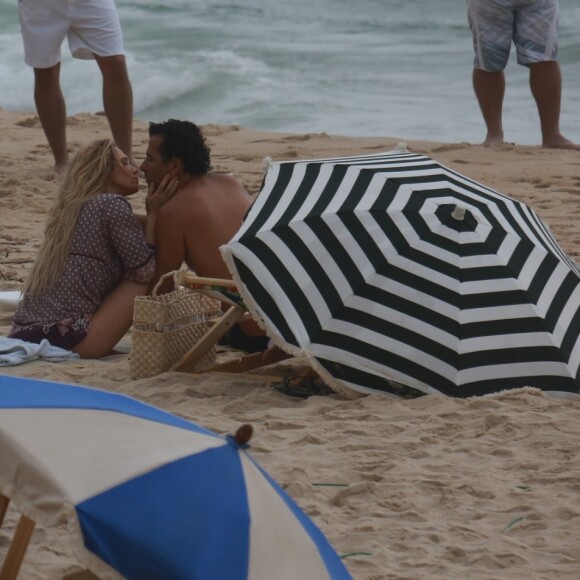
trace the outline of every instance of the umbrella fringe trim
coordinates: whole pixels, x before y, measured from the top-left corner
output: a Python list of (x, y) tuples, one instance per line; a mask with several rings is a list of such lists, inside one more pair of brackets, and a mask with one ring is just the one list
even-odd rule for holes
[(64, 520), (62, 510), (57, 514), (49, 514), (35, 507), (31, 501), (13, 485), (3, 480), (0, 480), (0, 493), (10, 500), (10, 505), (20, 514), (32, 520), (37, 524), (47, 528), (56, 526)]

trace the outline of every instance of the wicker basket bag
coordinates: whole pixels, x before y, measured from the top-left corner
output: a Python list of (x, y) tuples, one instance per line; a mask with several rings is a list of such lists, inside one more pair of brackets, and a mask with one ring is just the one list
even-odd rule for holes
[[(220, 303), (212, 298), (179, 285), (180, 272), (176, 271), (162, 276), (150, 295), (136, 297), (134, 304), (134, 316), (132, 332), (132, 346), (129, 360), (131, 376), (135, 379), (150, 377), (169, 370), (203, 336), (210, 326), (209, 321), (220, 314)], [(164, 280), (169, 277), (174, 277), (174, 290), (170, 293), (158, 295), (157, 293)], [(214, 345), (199, 362), (199, 366), (208, 366), (215, 362), (216, 350)]]

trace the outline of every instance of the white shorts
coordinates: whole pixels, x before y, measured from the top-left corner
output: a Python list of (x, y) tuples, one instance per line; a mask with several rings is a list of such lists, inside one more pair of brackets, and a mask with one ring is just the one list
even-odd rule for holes
[(61, 46), (66, 35), (72, 56), (81, 59), (93, 59), (93, 52), (99, 56), (111, 56), (124, 54), (122, 31), (114, 0), (20, 0), (18, 4), (26, 64), (35, 68), (49, 68), (61, 61)]

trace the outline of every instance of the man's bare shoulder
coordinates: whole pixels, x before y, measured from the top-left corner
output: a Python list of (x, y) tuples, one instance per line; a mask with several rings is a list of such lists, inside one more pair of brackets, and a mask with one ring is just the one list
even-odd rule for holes
[(239, 180), (231, 174), (227, 173), (221, 173), (213, 172), (207, 175), (213, 182), (221, 187), (224, 187), (230, 189), (234, 188), (239, 189), (245, 192), (245, 189)]
[(211, 203), (212, 199), (218, 200), (226, 198), (234, 201), (249, 198), (249, 194), (241, 183), (234, 176), (230, 174), (211, 172), (191, 180), (184, 188), (184, 195), (180, 198), (183, 200), (188, 196), (196, 202), (203, 203)]
[(241, 183), (232, 175), (220, 173), (210, 173), (191, 180), (181, 189), (159, 210), (158, 219), (165, 221), (169, 220), (183, 223), (184, 220), (190, 220), (202, 221), (209, 217), (212, 218), (212, 213), (226, 211), (236, 213), (240, 207), (245, 211), (246, 207), (252, 202), (248, 193)]
[(240, 182), (235, 178), (233, 174), (230, 173), (212, 172), (207, 175), (209, 176), (216, 180), (219, 180), (224, 182), (228, 182), (232, 184), (236, 184), (240, 185)]

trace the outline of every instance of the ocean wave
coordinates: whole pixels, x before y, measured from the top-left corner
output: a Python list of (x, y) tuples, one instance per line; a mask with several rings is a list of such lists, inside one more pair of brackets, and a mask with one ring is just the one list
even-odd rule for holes
[[(483, 135), (483, 123), (471, 84), (473, 54), (463, 1), (459, 10), (457, 0), (344, 0), (290, 0), (284, 3), (267, 0), (123, 0), (119, 5), (134, 96), (134, 113), (142, 119), (159, 120), (173, 116), (204, 122), (238, 124), (256, 128), (294, 132), (310, 131), (346, 134), (393, 135), (409, 138), (478, 142)], [(17, 12), (14, 0), (0, 0), (0, 47), (3, 57), (0, 67), (0, 107), (8, 109), (34, 109), (32, 71), (24, 64)], [(580, 11), (575, 0), (561, 0), (560, 52), (565, 90), (562, 105), (562, 125), (568, 137), (580, 141), (580, 120), (575, 109), (580, 83), (574, 73), (580, 54), (576, 31), (580, 25)], [(505, 124), (507, 138), (522, 143), (539, 143), (537, 112), (529, 90), (528, 69), (516, 66), (514, 53), (506, 72)], [(69, 113), (102, 111), (101, 77), (95, 64), (72, 60), (65, 42), (63, 46), (62, 84)]]

